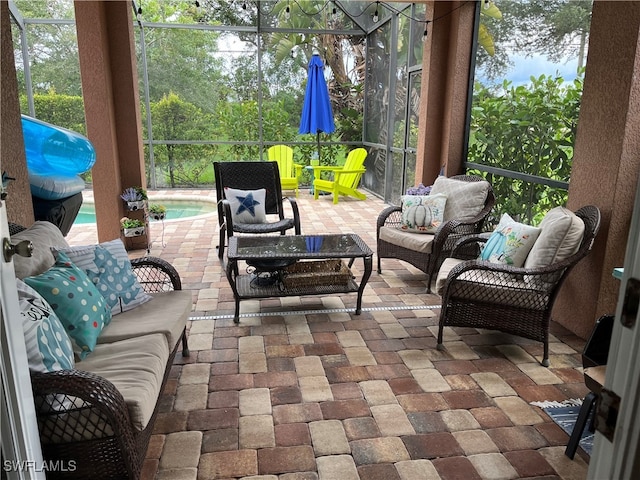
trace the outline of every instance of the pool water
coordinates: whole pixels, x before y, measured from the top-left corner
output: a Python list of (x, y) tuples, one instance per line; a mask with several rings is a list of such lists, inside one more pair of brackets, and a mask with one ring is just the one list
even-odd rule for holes
[[(166, 220), (186, 218), (211, 213), (217, 210), (215, 203), (207, 202), (198, 203), (184, 200), (186, 201), (170, 201), (154, 202), (165, 206), (167, 210), (166, 215)], [(94, 204), (90, 203), (86, 203), (82, 205), (76, 218), (73, 224), (87, 224), (96, 222)]]

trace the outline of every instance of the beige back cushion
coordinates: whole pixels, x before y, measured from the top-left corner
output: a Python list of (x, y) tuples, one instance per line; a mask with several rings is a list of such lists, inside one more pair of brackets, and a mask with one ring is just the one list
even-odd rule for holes
[(24, 240), (33, 242), (33, 253), (31, 257), (22, 257), (14, 254), (13, 260), (16, 277), (23, 280), (25, 277), (38, 275), (45, 272), (54, 265), (55, 259), (51, 251), (51, 247), (65, 248), (69, 246), (59, 228), (55, 225), (49, 222), (43, 221), (37, 221), (25, 230), (11, 236), (11, 242), (14, 244)]
[(429, 195), (444, 194), (447, 198), (443, 217), (444, 222), (454, 219), (465, 221), (471, 220), (480, 213), (485, 204), (490, 185), (487, 181), (477, 181), (469, 182), (440, 176), (436, 180)]
[(534, 268), (549, 265), (563, 260), (578, 252), (585, 230), (584, 222), (571, 211), (563, 207), (555, 207), (546, 214), (539, 226), (541, 232), (529, 254), (524, 264), (524, 268)]

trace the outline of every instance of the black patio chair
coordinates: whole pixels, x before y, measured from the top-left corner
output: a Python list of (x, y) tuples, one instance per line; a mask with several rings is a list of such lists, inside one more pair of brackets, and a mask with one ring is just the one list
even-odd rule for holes
[[(285, 217), (283, 200), (278, 163), (269, 161), (240, 161), (238, 162), (214, 162), (214, 168), (217, 198), (218, 217), (220, 230), (219, 241), (219, 257), (223, 258), (226, 239), (237, 233), (254, 234), (263, 234), (279, 232), (285, 236), (286, 231), (293, 228), (297, 236), (301, 233), (299, 213), (296, 198), (286, 197), (290, 204), (293, 218)], [(231, 204), (227, 198), (226, 193), (228, 188), (251, 192), (265, 189), (264, 209), (266, 214), (266, 220), (258, 223), (242, 223), (234, 220), (235, 212), (232, 212)]]

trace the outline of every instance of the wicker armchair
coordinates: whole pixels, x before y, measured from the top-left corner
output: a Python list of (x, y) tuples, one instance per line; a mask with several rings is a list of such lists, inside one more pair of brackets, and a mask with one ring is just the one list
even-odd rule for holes
[[(414, 237), (423, 240), (418, 246), (412, 239), (406, 242), (399, 237), (398, 229), (401, 224), (402, 206), (389, 206), (380, 213), (377, 220), (377, 241), (378, 273), (381, 273), (381, 258), (394, 258), (405, 261), (427, 274), (427, 293), (431, 293), (431, 285), (433, 277), (438, 271), (444, 259), (450, 256), (452, 249), (461, 238), (478, 234), (482, 229), (486, 219), (496, 202), (493, 190), (490, 185), (484, 205), (479, 213), (473, 218), (466, 220), (450, 219), (444, 222), (433, 235), (425, 234), (415, 234), (402, 232), (406, 238)], [(485, 181), (482, 177), (477, 176), (460, 175), (451, 177), (451, 179), (472, 182)], [(398, 238), (393, 242), (385, 239), (384, 229), (393, 229), (386, 232), (393, 232), (393, 236)]]
[[(542, 365), (549, 366), (549, 348), (548, 344), (550, 316), (555, 300), (563, 282), (574, 265), (589, 253), (600, 225), (600, 210), (594, 206), (585, 206), (574, 212), (584, 223), (584, 233), (577, 252), (564, 259), (546, 266), (531, 268), (518, 268), (507, 265), (478, 260), (457, 261), (453, 258), (447, 260), (442, 270), (451, 268), (447, 275), (441, 271), (438, 276), (438, 287), (443, 281), (442, 302), (437, 343), (438, 349), (443, 349), (443, 330), (445, 326), (468, 327), (495, 330), (542, 342), (544, 347)], [(457, 247), (468, 249), (471, 244), (477, 246), (487, 240), (486, 236), (463, 239)]]
[[(68, 466), (67, 470), (47, 472), (47, 478), (82, 479), (120, 478), (139, 479), (161, 400), (158, 400), (146, 428), (140, 431), (133, 427), (128, 408), (122, 395), (111, 382), (91, 372), (75, 369), (46, 373), (31, 373), (31, 378), (40, 436), (44, 459)], [(166, 261), (153, 257), (146, 257), (131, 260), (134, 273), (147, 293), (181, 290), (181, 280), (176, 270)], [(180, 339), (171, 352), (160, 391), (164, 389), (176, 353), (181, 343), (183, 356), (189, 356), (185, 327)]]
[[(223, 258), (226, 239), (236, 233), (260, 234), (280, 232), (283, 236), (286, 231), (293, 228), (297, 236), (301, 233), (299, 212), (296, 198), (286, 197), (291, 206), (293, 218), (285, 217), (284, 212), (282, 191), (278, 163), (271, 161), (260, 162), (252, 161), (246, 162), (214, 162), (214, 168), (218, 206), (218, 218), (220, 230), (218, 252), (219, 258)], [(230, 205), (225, 194), (225, 188), (231, 188), (243, 190), (251, 190), (266, 189), (265, 209), (267, 215), (277, 215), (278, 220), (272, 221), (268, 220), (263, 223), (234, 223)]]

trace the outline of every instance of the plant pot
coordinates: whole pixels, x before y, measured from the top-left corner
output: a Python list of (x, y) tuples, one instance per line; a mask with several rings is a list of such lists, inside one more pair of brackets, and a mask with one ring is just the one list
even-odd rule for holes
[(154, 220), (164, 220), (166, 216), (166, 213), (150, 213), (150, 218)]
[(126, 237), (133, 237), (143, 235), (145, 232), (145, 227), (133, 227), (131, 228), (124, 228), (123, 230), (125, 238)]
[(134, 211), (141, 210), (145, 208), (145, 203), (144, 199), (139, 201), (128, 201), (127, 203), (127, 207), (129, 211)]

